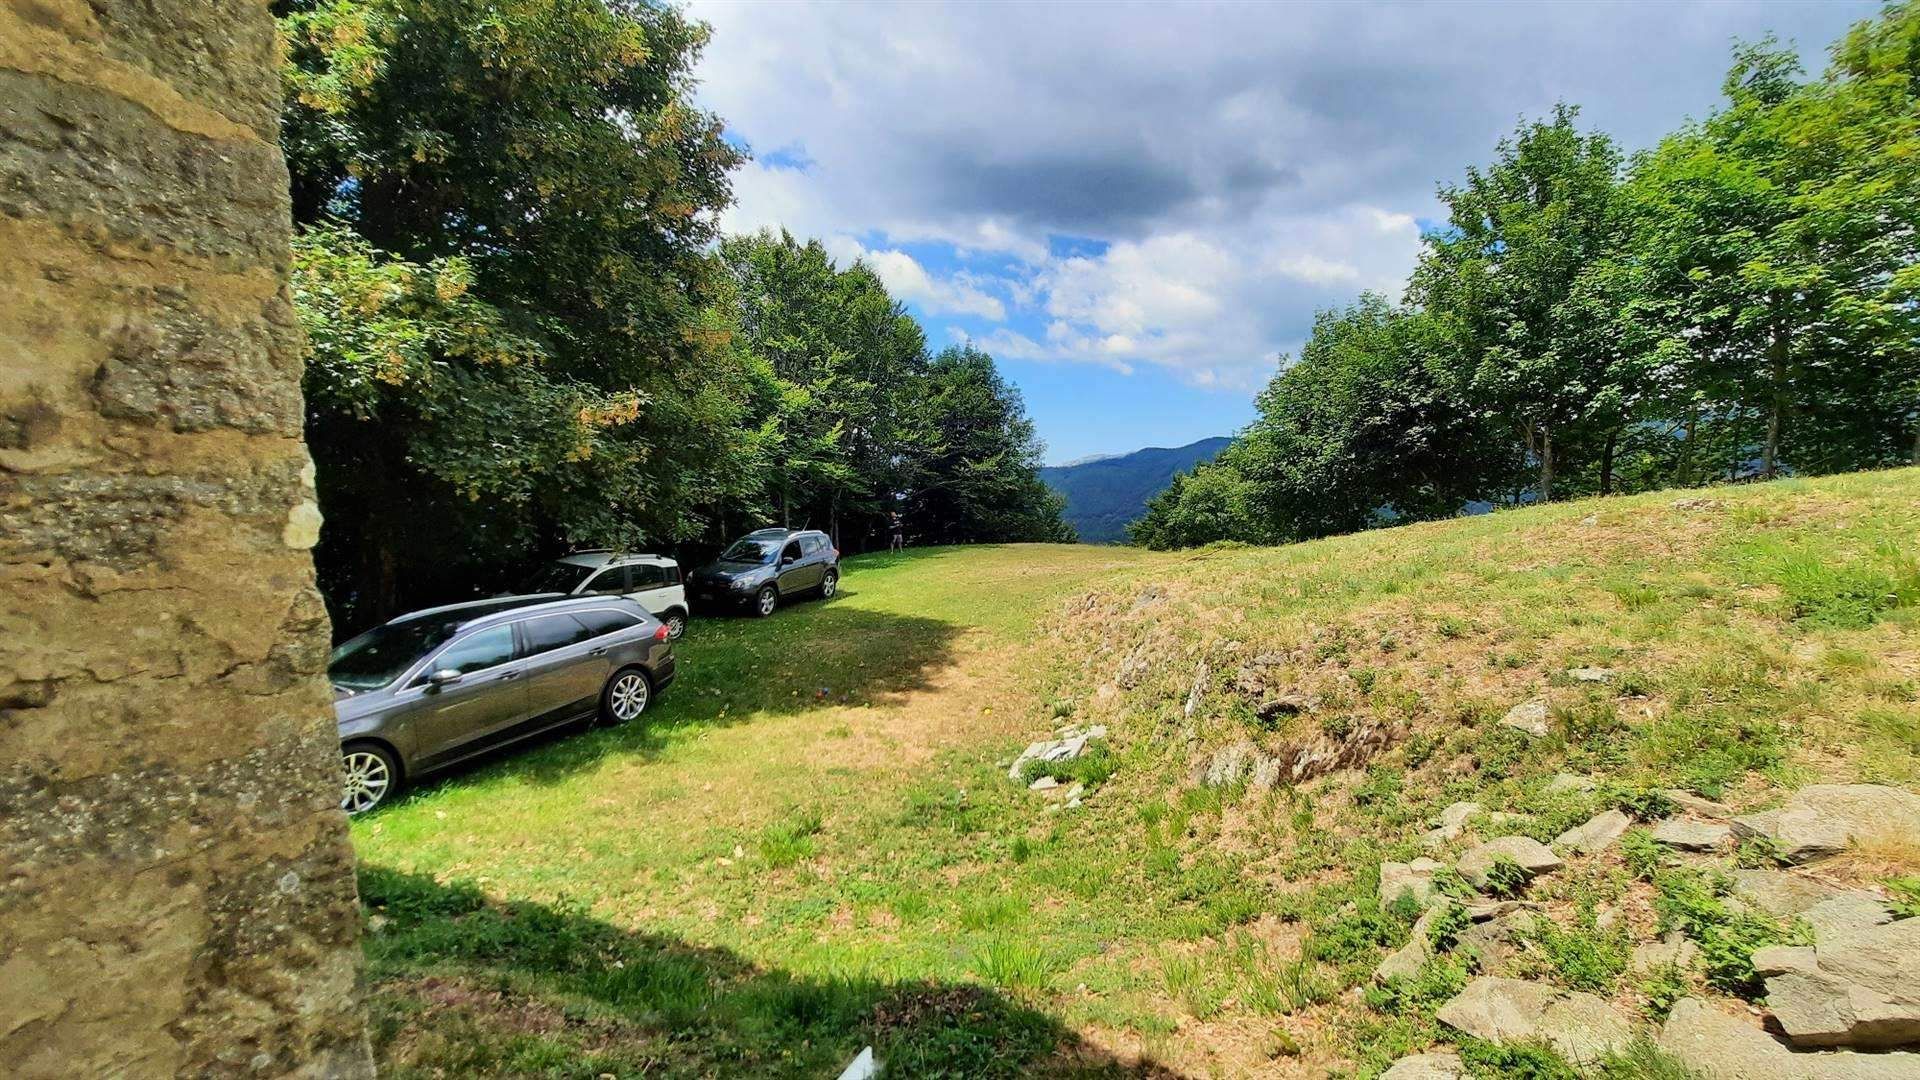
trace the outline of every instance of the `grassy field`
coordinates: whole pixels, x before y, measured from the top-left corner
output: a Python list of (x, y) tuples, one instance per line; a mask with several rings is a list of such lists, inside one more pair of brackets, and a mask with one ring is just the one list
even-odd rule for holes
[[(642, 725), (569, 734), (437, 781), (356, 824), (379, 1052), (386, 1075), (829, 1075), (871, 1042), (898, 1076), (1366, 1074), (1441, 1037), (1430, 1010), (1457, 972), (1385, 995), (1357, 991), (1409, 918), (1371, 903), (1381, 858), (1408, 858), (1429, 814), (1460, 797), (1521, 814), (1547, 836), (1601, 804), (1673, 785), (1749, 807), (1814, 778), (1920, 783), (1920, 470), (1573, 503), (1271, 549), (1217, 549), (1174, 555), (1089, 547), (984, 547), (849, 559), (841, 597), (787, 608), (769, 620), (701, 620), (682, 647), (682, 677)], [(1062, 811), (1004, 775), (1017, 750), (1066, 722), (1107, 723), (1113, 748), (1080, 767), (1094, 789), (1083, 807)], [(1196, 784), (1192, 766), (1238, 740), (1347, 748), (1352, 768), (1269, 792)], [(1623, 978), (1604, 935), (1572, 918), (1539, 977), (1600, 989), (1644, 1010), (1660, 993)], [(1546, 899), (1576, 913), (1603, 905), (1645, 922), (1656, 899), (1646, 882), (1611, 864), (1564, 876)], [(1920, 871), (1920, 851), (1896, 844), (1852, 856), (1838, 872), (1874, 882)], [(1553, 734), (1527, 741), (1495, 723), (1512, 704), (1542, 695), (1552, 703)], [(1258, 703), (1280, 689), (1311, 704), (1296, 716), (1264, 717)], [(1604, 779), (1597, 793), (1549, 791), (1562, 770)], [(1568, 678), (1581, 665), (1617, 671), (1604, 686)]]

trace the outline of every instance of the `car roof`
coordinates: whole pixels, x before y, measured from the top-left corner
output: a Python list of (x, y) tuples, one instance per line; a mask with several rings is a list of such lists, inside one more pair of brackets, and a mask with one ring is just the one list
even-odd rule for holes
[(554, 561), (561, 563), (596, 568), (612, 565), (653, 563), (654, 564), (673, 564), (676, 560), (651, 553), (622, 553), (607, 551), (587, 551), (567, 554)]
[(788, 538), (812, 535), (825, 536), (821, 530), (803, 529), (766, 528), (751, 532), (744, 538), (751, 539), (758, 538), (763, 539)]
[(623, 604), (635, 610), (644, 610), (638, 605), (621, 597), (596, 595), (574, 596), (557, 593), (542, 593), (489, 599), (435, 607), (408, 613), (389, 621), (390, 626), (438, 616), (454, 616), (460, 630), (497, 619), (550, 610), (563, 611), (609, 604)]

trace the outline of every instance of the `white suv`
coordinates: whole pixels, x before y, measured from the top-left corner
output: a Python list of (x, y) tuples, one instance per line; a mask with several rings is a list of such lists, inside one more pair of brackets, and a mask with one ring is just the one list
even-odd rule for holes
[(621, 595), (638, 602), (666, 626), (670, 639), (679, 639), (685, 631), (689, 612), (679, 564), (673, 559), (651, 554), (635, 554), (603, 550), (573, 552), (554, 561), (533, 578), (528, 591), (574, 595)]

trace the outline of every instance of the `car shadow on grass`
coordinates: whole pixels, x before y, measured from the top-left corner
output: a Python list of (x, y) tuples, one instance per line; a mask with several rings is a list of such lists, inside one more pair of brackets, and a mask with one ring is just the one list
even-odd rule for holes
[(692, 731), (718, 729), (765, 718), (846, 705), (885, 705), (932, 686), (933, 675), (953, 662), (957, 640), (968, 628), (940, 619), (871, 610), (844, 602), (844, 598), (795, 605), (766, 618), (696, 619), (676, 648), (677, 678), (637, 722), (585, 730), (585, 725), (569, 725), (475, 758), (424, 780), (416, 791), (430, 791), (448, 783), (470, 782), (501, 770), (538, 785), (556, 783), (613, 755), (655, 758), (671, 741)]
[(365, 939), (374, 1045), (382, 1076), (833, 1076), (865, 1046), (873, 1045), (889, 1077), (1173, 1077), (1178, 1074), (1150, 1061), (1124, 1062), (1089, 1044), (1055, 1019), (1000, 991), (967, 983), (887, 982), (867, 977), (811, 978), (759, 966), (730, 951), (615, 927), (575, 907), (489, 900), (476, 886), (374, 866), (361, 867), (360, 890), (371, 928)]

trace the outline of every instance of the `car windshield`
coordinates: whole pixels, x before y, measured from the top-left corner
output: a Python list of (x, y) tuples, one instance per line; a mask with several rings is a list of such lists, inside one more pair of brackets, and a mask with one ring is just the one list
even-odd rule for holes
[(757, 563), (771, 562), (780, 549), (779, 541), (745, 538), (734, 543), (720, 557), (722, 561)]
[(556, 562), (548, 565), (528, 580), (525, 593), (555, 593), (570, 594), (588, 578), (598, 568), (563, 562)]
[(357, 691), (376, 689), (390, 684), (417, 659), (449, 638), (460, 624), (458, 619), (423, 619), (379, 626), (354, 638), (335, 649), (329, 659), (328, 678), (336, 687)]

